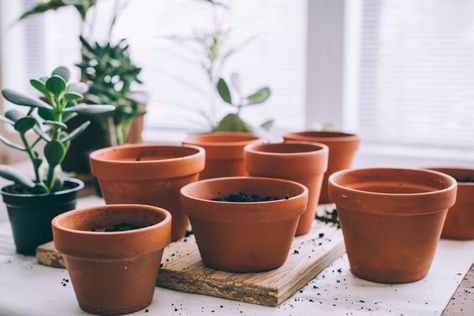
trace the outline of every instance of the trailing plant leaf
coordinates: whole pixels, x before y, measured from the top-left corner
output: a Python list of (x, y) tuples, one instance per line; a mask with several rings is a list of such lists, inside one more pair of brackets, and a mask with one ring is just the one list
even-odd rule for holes
[(30, 189), (35, 187), (35, 183), (16, 171), (11, 167), (6, 165), (0, 165), (0, 177), (13, 182), (19, 185)]
[(63, 78), (57, 75), (53, 75), (53, 76), (49, 78), (46, 82), (46, 88), (55, 95), (58, 95), (65, 91), (67, 83), (66, 82)]
[(61, 139), (62, 142), (66, 142), (71, 141), (79, 135), (84, 131), (85, 131), (88, 126), (90, 125), (90, 121), (86, 121), (77, 128), (67, 135)]
[(214, 130), (215, 132), (232, 131), (247, 132), (251, 132), (251, 128), (236, 114), (232, 113), (227, 115), (218, 123)]
[(37, 123), (36, 119), (30, 116), (26, 116), (17, 120), (14, 125), (15, 130), (17, 130), (20, 134), (24, 134), (29, 130), (33, 128)]
[(232, 105), (232, 97), (228, 86), (225, 80), (221, 78), (218, 81), (217, 85), (217, 89), (219, 94), (223, 101), (227, 103)]
[(34, 99), (27, 96), (23, 94), (10, 89), (3, 89), (1, 94), (5, 97), (4, 98), (13, 103), (18, 105), (32, 107), (47, 109), (52, 110), (52, 106), (38, 99)]
[(263, 128), (263, 129), (268, 131), (273, 127), (274, 121), (275, 120), (271, 119), (266, 121), (262, 123), (261, 123), (260, 127)]
[(65, 156), (66, 152), (64, 145), (60, 142), (55, 140), (52, 140), (52, 141), (46, 144), (44, 150), (44, 155), (51, 169), (52, 168), (53, 168), (61, 163)]
[(47, 142), (50, 142), (52, 140), (51, 137), (37, 126), (34, 126), (33, 129), (34, 132), (41, 138)]
[(42, 124), (51, 126), (55, 126), (61, 129), (67, 129), (67, 125), (61, 122), (55, 121), (45, 120), (47, 121), (42, 122)]
[(111, 105), (93, 105), (82, 104), (74, 106), (65, 108), (64, 111), (67, 112), (75, 112), (83, 114), (97, 114), (111, 112), (115, 110), (115, 107)]
[(66, 83), (69, 81), (71, 73), (69, 69), (68, 68), (63, 66), (60, 66), (53, 70), (52, 74), (53, 76), (56, 75), (62, 78)]
[(259, 104), (264, 102), (270, 97), (271, 93), (271, 92), (270, 88), (266, 87), (265, 87), (258, 90), (252, 94), (246, 97), (247, 101), (248, 101), (248, 105)]

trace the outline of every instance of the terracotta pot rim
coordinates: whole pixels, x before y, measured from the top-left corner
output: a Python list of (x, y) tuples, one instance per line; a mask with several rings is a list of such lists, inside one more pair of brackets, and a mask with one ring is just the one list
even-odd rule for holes
[[(290, 142), (266, 143), (261, 143), (249, 144), (245, 146), (244, 150), (247, 152), (258, 155), (271, 156), (292, 157), (296, 156), (317, 155), (325, 155), (329, 150), (328, 146), (319, 143), (300, 141), (288, 141)], [(280, 152), (271, 151), (267, 151), (261, 148), (268, 145), (276, 147), (288, 147), (296, 145), (303, 145), (314, 148), (314, 150), (308, 151)]]
[[(289, 180), (274, 178), (264, 177), (242, 176), (236, 177), (227, 177), (215, 178), (197, 181), (189, 184), (183, 187), (180, 191), (181, 195), (189, 199), (197, 201), (204, 202), (216, 205), (227, 205), (231, 206), (236, 205), (240, 206), (244, 205), (253, 206), (259, 205), (280, 204), (284, 203), (288, 201), (292, 201), (303, 197), (308, 194), (308, 189), (303, 185), (297, 182)], [(195, 186), (199, 186), (205, 183), (214, 182), (230, 181), (235, 180), (241, 180), (239, 179), (253, 180), (257, 180), (277, 182), (291, 184), (299, 187), (304, 190), (300, 194), (293, 196), (288, 199), (283, 199), (271, 201), (251, 202), (237, 202), (217, 201), (201, 198), (196, 197), (186, 192)]]
[[(98, 162), (111, 164), (124, 165), (150, 165), (158, 163), (162, 163), (178, 161), (185, 161), (195, 159), (200, 157), (204, 155), (204, 149), (198, 146), (181, 144), (126, 144), (124, 145), (104, 148), (95, 151), (90, 154), (90, 159)], [(130, 148), (135, 149), (159, 148), (164, 147), (187, 148), (194, 149), (197, 151), (193, 154), (172, 158), (152, 160), (140, 161), (121, 160), (117, 159), (111, 159), (101, 158), (100, 155), (106, 152), (117, 151)]]
[[(472, 174), (474, 174), (474, 168), (454, 167), (428, 167), (423, 169), (440, 172), (448, 175), (454, 177), (451, 173), (452, 172), (464, 172)], [(460, 182), (456, 181), (458, 186), (469, 187), (474, 187), (474, 182)]]
[(75, 184), (77, 185), (76, 187), (58, 191), (52, 193), (40, 194), (17, 194), (4, 191), (5, 188), (15, 185), (13, 184), (7, 184), (0, 188), (0, 193), (5, 196), (12, 197), (23, 197), (27, 198), (32, 197), (39, 197), (37, 198), (44, 197), (52, 197), (61, 196), (72, 192), (79, 191), (84, 188), (84, 182), (78, 179), (74, 178), (64, 178), (64, 181), (70, 182)]
[[(318, 141), (331, 142), (359, 141), (359, 137), (355, 134), (341, 131), (326, 131), (308, 130), (297, 132), (291, 132), (284, 134), (284, 138), (291, 140), (295, 140), (295, 139), (307, 141), (314, 140)], [(308, 135), (313, 132), (316, 135)]]
[[(440, 194), (441, 193), (446, 193), (456, 189), (457, 182), (454, 178), (450, 176), (437, 171), (422, 169), (398, 168), (361, 168), (357, 169), (346, 169), (338, 171), (329, 176), (329, 183), (336, 188), (343, 191), (361, 194), (370, 197), (374, 197), (374, 198), (383, 196), (396, 197), (426, 197)], [(373, 171), (385, 171), (387, 170), (413, 171), (423, 173), (431, 173), (442, 177), (450, 183), (450, 185), (443, 189), (435, 190), (427, 192), (415, 193), (387, 193), (373, 192), (362, 190), (355, 189), (345, 186), (341, 185), (336, 182), (336, 178), (340, 177), (346, 174), (354, 172)]]
[[(52, 226), (58, 230), (77, 236), (98, 236), (96, 237), (105, 236), (122, 236), (126, 235), (131, 236), (142, 234), (157, 229), (161, 228), (167, 225), (171, 222), (171, 214), (167, 211), (165, 209), (153, 206), (137, 204), (110, 204), (108, 205), (103, 205), (84, 208), (76, 209), (56, 216), (52, 221)], [(127, 231), (111, 232), (94, 232), (68, 228), (61, 225), (61, 221), (63, 218), (82, 213), (97, 211), (105, 209), (124, 209), (122, 208), (139, 209), (144, 209), (164, 215), (164, 219), (156, 224), (141, 228)]]
[[(251, 133), (239, 132), (212, 132), (210, 133), (204, 133), (192, 135), (186, 138), (183, 142), (183, 144), (192, 145), (211, 147), (234, 146), (238, 147), (239, 146), (244, 146), (251, 142), (257, 141), (261, 138)], [(199, 139), (203, 136), (210, 137), (215, 136), (217, 140), (220, 136), (238, 136), (247, 137), (247, 140), (233, 141), (222, 141), (224, 142), (216, 141), (203, 141)]]

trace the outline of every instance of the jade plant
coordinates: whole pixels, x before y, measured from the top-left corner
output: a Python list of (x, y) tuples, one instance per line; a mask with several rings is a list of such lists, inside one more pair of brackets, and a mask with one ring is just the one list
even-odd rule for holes
[[(219, 95), (224, 102), (236, 109), (236, 113), (230, 113), (223, 117), (214, 129), (214, 131), (229, 131), (252, 132), (252, 127), (242, 119), (240, 115), (243, 108), (264, 103), (271, 96), (271, 91), (269, 87), (263, 87), (249, 94), (244, 95), (241, 88), (240, 78), (238, 74), (232, 73), (230, 82), (230, 86), (225, 79), (220, 78), (217, 83), (217, 90)], [(271, 128), (273, 124), (273, 120), (268, 120), (260, 124), (260, 127), (267, 130)]]
[[(31, 86), (41, 93), (41, 97), (37, 98), (28, 96), (10, 89), (3, 89), (2, 93), (4, 98), (14, 104), (26, 108), (26, 112), (14, 109), (6, 111), (4, 115), (0, 115), (0, 121), (12, 127), (18, 135), (22, 143), (17, 143), (5, 137), (0, 135), (0, 141), (12, 148), (23, 152), (29, 156), (34, 173), (34, 179), (30, 180), (7, 165), (0, 165), (0, 176), (15, 183), (19, 191), (35, 194), (44, 194), (59, 191), (63, 188), (63, 181), (59, 173), (58, 167), (64, 158), (72, 140), (84, 131), (91, 122), (87, 121), (72, 131), (67, 133), (67, 124), (70, 119), (79, 114), (87, 114), (91, 115), (113, 111), (115, 107), (108, 105), (93, 105), (77, 104), (84, 98), (83, 94), (87, 91), (87, 87), (84, 83), (70, 82), (70, 70), (65, 67), (57, 67), (50, 76), (30, 80)], [(42, 146), (43, 156), (38, 152)], [(44, 164), (47, 170), (42, 173)]]

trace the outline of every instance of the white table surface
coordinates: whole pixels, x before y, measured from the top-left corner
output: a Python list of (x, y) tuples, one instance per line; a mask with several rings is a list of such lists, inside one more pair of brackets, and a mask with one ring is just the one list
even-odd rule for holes
[[(346, 255), (342, 256), (307, 285), (299, 292), (278, 307), (267, 307), (193, 294), (189, 294), (166, 289), (156, 288), (153, 302), (147, 309), (134, 313), (134, 315), (324, 315), (328, 314), (335, 315), (439, 315), (444, 309), (463, 277), (474, 261), (474, 241), (461, 242), (441, 240), (430, 273), (424, 280), (410, 284), (398, 285), (385, 285), (365, 281), (353, 276), (350, 272)], [(70, 281), (66, 286), (62, 285), (63, 278), (70, 280), (66, 270), (46, 267), (37, 264), (35, 258), (22, 256), (15, 254), (9, 223), (1, 223), (0, 228), (0, 315), (84, 315), (78, 306)], [(94, 199), (80, 201), (82, 205), (96, 203)], [(474, 315), (474, 311), (465, 311), (467, 315)]]

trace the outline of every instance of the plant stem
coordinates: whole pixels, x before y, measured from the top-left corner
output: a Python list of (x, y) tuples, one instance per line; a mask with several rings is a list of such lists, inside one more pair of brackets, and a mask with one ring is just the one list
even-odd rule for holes
[(29, 157), (32, 164), (35, 176), (35, 183), (39, 184), (42, 183), (42, 180), (40, 176), (39, 170), (39, 166), (36, 166), (36, 164), (34, 162), (36, 158), (33, 152), (32, 146), (29, 144), (24, 134), (20, 134), (20, 136), (26, 151)]

